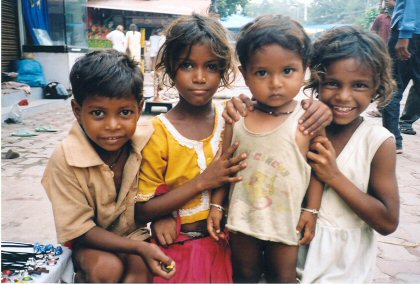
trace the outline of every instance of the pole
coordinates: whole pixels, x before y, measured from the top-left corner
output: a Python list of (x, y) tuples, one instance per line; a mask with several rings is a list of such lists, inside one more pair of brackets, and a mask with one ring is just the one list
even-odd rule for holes
[(140, 63), (141, 70), (143, 73), (144, 75), (145, 69), (145, 53), (144, 55), (145, 48), (145, 44), (146, 30), (145, 28), (141, 28), (140, 30), (141, 34), (141, 65)]

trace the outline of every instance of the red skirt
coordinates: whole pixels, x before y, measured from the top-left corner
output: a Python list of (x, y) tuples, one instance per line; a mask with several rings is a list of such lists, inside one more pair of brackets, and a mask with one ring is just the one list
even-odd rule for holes
[[(192, 240), (179, 244), (174, 244), (168, 247), (161, 247), (161, 250), (174, 260), (176, 264), (176, 273), (173, 278), (168, 280), (158, 277), (154, 277), (154, 283), (232, 283), (231, 251), (227, 240), (216, 241), (209, 236), (207, 237)], [(175, 242), (181, 242), (190, 238), (181, 234), (179, 234)]]

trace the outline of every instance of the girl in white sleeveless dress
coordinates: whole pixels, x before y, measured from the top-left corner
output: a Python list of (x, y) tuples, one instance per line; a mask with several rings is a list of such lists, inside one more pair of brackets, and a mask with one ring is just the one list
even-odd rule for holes
[(392, 96), (393, 83), (391, 71), (391, 62), (386, 47), (377, 35), (359, 28), (346, 26), (334, 29), (324, 33), (318, 41), (314, 43), (314, 52), (311, 63), (313, 71), (310, 81), (306, 87), (319, 94), (319, 98), (330, 107), (333, 113), (333, 123), (326, 128), (326, 136), (319, 136), (314, 139), (308, 156), (311, 166), (325, 186), (314, 238), (308, 247), (300, 247), (299, 268), (303, 283), (368, 283), (372, 281), (376, 255), (376, 240), (375, 231), (383, 235), (389, 234), (396, 230), (399, 218), (399, 199), (396, 175), (396, 150), (395, 141), (391, 133), (381, 126), (367, 122), (361, 115), (373, 100), (377, 100), (379, 105), (384, 105)]

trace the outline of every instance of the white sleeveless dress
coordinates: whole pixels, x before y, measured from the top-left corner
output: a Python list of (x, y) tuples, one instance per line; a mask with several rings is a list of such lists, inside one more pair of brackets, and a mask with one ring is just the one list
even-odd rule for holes
[[(302, 273), (301, 278), (302, 283), (364, 283), (371, 282), (375, 265), (377, 244), (374, 230), (354, 213), (342, 199), (338, 196), (334, 190), (326, 186), (323, 193), (319, 216), (315, 236), (309, 246), (301, 247), (299, 252), (298, 267), (298, 274)], [(376, 152), (386, 139), (394, 136), (382, 126), (374, 125), (364, 120), (357, 129), (337, 158), (337, 165), (344, 175), (352, 181), (361, 191), (366, 192), (369, 184), (371, 162)]]

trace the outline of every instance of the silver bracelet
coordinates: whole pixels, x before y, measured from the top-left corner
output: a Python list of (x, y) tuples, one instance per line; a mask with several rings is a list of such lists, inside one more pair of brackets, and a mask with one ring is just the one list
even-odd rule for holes
[(320, 212), (316, 209), (310, 208), (301, 208), (301, 211), (305, 211), (311, 213), (315, 215), (318, 215), (319, 213)]
[(226, 209), (220, 205), (214, 203), (210, 203), (210, 206), (213, 207), (217, 208), (217, 209), (222, 212)]

